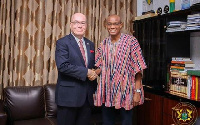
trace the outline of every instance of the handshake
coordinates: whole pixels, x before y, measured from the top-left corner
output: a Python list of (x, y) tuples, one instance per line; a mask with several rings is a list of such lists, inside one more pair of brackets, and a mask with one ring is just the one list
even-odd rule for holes
[(88, 71), (87, 76), (90, 81), (91, 81), (95, 80), (100, 73), (101, 71), (101, 69), (95, 69), (97, 70), (92, 69), (88, 69)]

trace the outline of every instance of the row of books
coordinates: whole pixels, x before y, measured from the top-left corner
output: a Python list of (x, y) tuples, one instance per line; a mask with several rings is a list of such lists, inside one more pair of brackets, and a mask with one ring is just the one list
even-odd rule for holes
[(170, 90), (171, 93), (179, 95), (185, 97), (195, 100), (200, 100), (200, 77), (198, 76), (193, 75), (189, 75), (185, 73), (177, 73), (176, 76), (173, 72), (173, 74), (170, 79), (171, 79)]
[(176, 74), (172, 73), (171, 77), (170, 92), (170, 93), (178, 95), (191, 99), (196, 100), (200, 100), (200, 70), (187, 70), (187, 72), (185, 73), (180, 73), (180, 72)]
[(183, 96), (187, 96), (188, 91), (187, 84), (188, 76), (186, 72), (175, 71), (171, 71), (170, 78), (170, 92), (175, 94)]
[(180, 57), (172, 57), (172, 59), (170, 65), (170, 69), (169, 71), (170, 77), (169, 79), (170, 87), (169, 89), (171, 93), (183, 96), (188, 96), (189, 89), (188, 88), (188, 77), (187, 70), (192, 69), (196, 68), (195, 67), (195, 65), (190, 58)]
[(170, 66), (170, 71), (178, 71), (176, 70), (181, 71), (187, 71), (189, 69), (194, 69), (195, 68), (195, 64), (193, 62), (190, 58), (182, 57), (172, 57), (172, 60)]
[(170, 21), (168, 24), (166, 32), (175, 32), (179, 31), (192, 30), (200, 30), (200, 13), (198, 13), (196, 14), (188, 15), (187, 18), (187, 22), (185, 21)]
[(195, 70), (196, 69), (192, 70), (188, 70), (187, 72), (188, 76), (188, 84), (187, 82), (188, 86), (188, 92), (187, 94), (188, 98), (195, 100), (200, 100), (200, 70)]
[(192, 75), (191, 77), (189, 74), (188, 81), (188, 90), (187, 97), (194, 100), (200, 100), (200, 77)]

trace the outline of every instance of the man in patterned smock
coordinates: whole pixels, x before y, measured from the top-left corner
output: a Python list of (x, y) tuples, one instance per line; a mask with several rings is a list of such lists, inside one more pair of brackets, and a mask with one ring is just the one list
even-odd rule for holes
[(119, 16), (115, 15), (110, 15), (106, 21), (106, 27), (109, 33), (109, 37), (103, 40), (100, 44), (97, 50), (95, 57), (95, 65), (97, 68), (96, 72), (100, 77), (96, 92), (94, 96), (94, 102), (95, 106), (103, 106), (102, 109), (103, 121), (103, 125), (114, 125), (115, 121), (115, 110), (120, 110), (122, 118), (122, 125), (132, 125), (132, 112), (133, 107), (144, 102), (144, 96), (142, 84), (142, 70), (147, 67), (144, 60), (140, 46), (136, 38), (131, 35), (121, 33), (120, 31), (123, 25), (121, 21)]

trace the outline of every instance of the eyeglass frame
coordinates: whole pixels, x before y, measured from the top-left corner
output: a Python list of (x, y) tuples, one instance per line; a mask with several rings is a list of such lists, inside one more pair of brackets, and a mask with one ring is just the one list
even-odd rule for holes
[(80, 22), (78, 21), (75, 21), (70, 23), (73, 23), (75, 25), (79, 25), (84, 26), (88, 23), (85, 21)]
[(106, 23), (106, 27), (107, 25), (109, 27), (113, 25), (114, 26), (119, 26), (119, 25), (123, 23), (121, 22), (117, 22), (119, 23)]

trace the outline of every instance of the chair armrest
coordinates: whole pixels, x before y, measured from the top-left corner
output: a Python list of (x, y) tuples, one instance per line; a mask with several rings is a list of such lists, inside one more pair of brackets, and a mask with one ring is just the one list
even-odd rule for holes
[(0, 100), (0, 121), (1, 125), (6, 125), (7, 119), (7, 115), (5, 111), (4, 112), (4, 107), (3, 102), (4, 101)]

